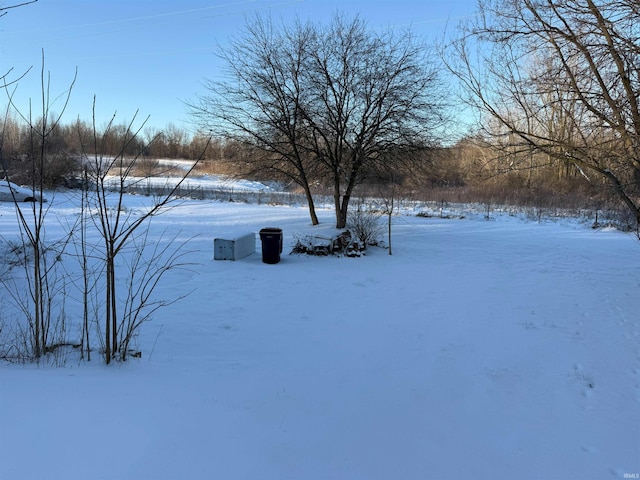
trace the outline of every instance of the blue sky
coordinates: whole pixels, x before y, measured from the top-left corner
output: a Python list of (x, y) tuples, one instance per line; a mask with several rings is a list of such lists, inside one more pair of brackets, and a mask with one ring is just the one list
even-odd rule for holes
[[(183, 102), (203, 92), (202, 78), (215, 78), (221, 72), (221, 64), (215, 54), (219, 46), (225, 46), (229, 38), (243, 29), (246, 16), (258, 12), (286, 21), (295, 17), (323, 21), (336, 11), (361, 15), (372, 28), (391, 26), (408, 27), (430, 40), (441, 34), (445, 28), (451, 29), (463, 18), (474, 14), (476, 0), (452, 0), (448, 1), (422, 0), (372, 1), (356, 0), (331, 1), (309, 0), (39, 0), (35, 4), (13, 9), (0, 19), (0, 69), (2, 73), (14, 68), (8, 78), (14, 78), (31, 67), (31, 71), (18, 83), (14, 98), (22, 110), (26, 111), (31, 98), (35, 117), (41, 110), (41, 58), (44, 50), (46, 72), (51, 78), (51, 99), (63, 93), (72, 81), (77, 66), (78, 74), (64, 121), (91, 120), (93, 99), (95, 95), (98, 126), (103, 125), (115, 112), (120, 122), (129, 122), (138, 110), (140, 121), (150, 115), (148, 127), (161, 129), (171, 123), (179, 127), (190, 128), (187, 111)], [(52, 111), (62, 110), (62, 100), (53, 102)], [(7, 95), (1, 91), (0, 105), (7, 105)], [(20, 2), (3, 2), (4, 6)]]

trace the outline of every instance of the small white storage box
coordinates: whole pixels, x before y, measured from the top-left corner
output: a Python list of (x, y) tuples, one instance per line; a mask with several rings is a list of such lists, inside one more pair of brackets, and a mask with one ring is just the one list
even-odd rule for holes
[(214, 238), (214, 260), (238, 260), (254, 253), (255, 253), (255, 233), (248, 233), (232, 239)]

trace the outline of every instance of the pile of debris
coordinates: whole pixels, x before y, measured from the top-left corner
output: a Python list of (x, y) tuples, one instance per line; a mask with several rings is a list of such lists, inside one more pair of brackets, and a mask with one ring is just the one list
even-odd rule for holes
[(291, 252), (297, 254), (305, 254), (318, 256), (339, 255), (344, 255), (348, 257), (359, 257), (365, 253), (365, 247), (358, 240), (353, 238), (350, 231), (346, 230), (335, 236), (328, 237), (317, 235), (310, 235), (298, 237), (296, 243)]

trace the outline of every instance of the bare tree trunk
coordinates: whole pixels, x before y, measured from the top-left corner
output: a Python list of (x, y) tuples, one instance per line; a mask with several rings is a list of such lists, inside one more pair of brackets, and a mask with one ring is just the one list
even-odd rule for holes
[(33, 269), (34, 306), (35, 324), (35, 338), (34, 353), (37, 358), (44, 354), (46, 343), (46, 339), (44, 335), (42, 308), (43, 298), (42, 300), (41, 276), (40, 267), (41, 255), (39, 251), (37, 243), (33, 245), (34, 258)]
[(320, 224), (315, 210), (315, 205), (313, 197), (308, 183), (306, 183), (303, 187), (309, 210), (311, 221), (314, 226)]
[(342, 196), (341, 202), (338, 196), (338, 203), (339, 207), (337, 211), (337, 217), (336, 228), (341, 229), (346, 228), (348, 216), (348, 211), (350, 199), (350, 195), (346, 194)]
[(86, 351), (87, 361), (91, 361), (91, 356), (89, 310), (89, 297), (90, 287), (87, 242), (86, 234), (87, 230), (88, 200), (88, 178), (86, 166), (83, 170), (83, 175), (81, 201), (80, 223), (79, 227), (80, 235), (80, 245), (81, 267), (83, 278), (82, 290), (83, 306), (83, 320), (82, 343), (82, 357)]
[(109, 267), (108, 270), (109, 274), (108, 279), (110, 286), (109, 290), (110, 294), (111, 310), (111, 323), (112, 347), (111, 352), (114, 359), (118, 351), (118, 333), (117, 294), (115, 272), (115, 255), (110, 254), (108, 260)]
[(388, 254), (392, 256), (392, 214), (393, 204), (392, 202), (391, 207), (391, 208), (388, 212)]
[(111, 340), (112, 310), (111, 295), (111, 282), (110, 280), (111, 276), (110, 271), (111, 267), (108, 258), (106, 261), (106, 266), (105, 305), (105, 354), (105, 363), (108, 365), (112, 359)]
[(336, 220), (336, 228), (340, 229), (346, 227), (346, 218), (343, 218), (342, 211), (341, 196), (341, 192), (339, 180), (334, 179), (333, 194), (335, 214)]
[(388, 254), (392, 256), (392, 218), (394, 207), (396, 191), (395, 182), (393, 182), (392, 185), (391, 195), (387, 206), (388, 224)]

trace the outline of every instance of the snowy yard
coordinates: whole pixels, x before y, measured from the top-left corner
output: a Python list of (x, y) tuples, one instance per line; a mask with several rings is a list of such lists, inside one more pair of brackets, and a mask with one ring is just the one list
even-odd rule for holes
[[(64, 368), (0, 363), (0, 479), (113, 479), (336, 480), (571, 479), (639, 478), (640, 469), (640, 244), (630, 235), (611, 230), (594, 230), (570, 221), (533, 223), (514, 217), (443, 219), (405, 215), (394, 218), (393, 255), (374, 247), (362, 258), (315, 257), (288, 255), (296, 235), (312, 231), (332, 232), (332, 211), (320, 210), (322, 226), (311, 228), (305, 208), (189, 201), (152, 221), (152, 236), (168, 230), (189, 241), (191, 269), (172, 271), (156, 293), (167, 298), (192, 291), (189, 297), (157, 312), (136, 343), (143, 357), (107, 366), (98, 358), (86, 364), (71, 359)], [(213, 238), (259, 231), (263, 227), (283, 228), (285, 249), (279, 265), (262, 264), (258, 238), (254, 255), (235, 261), (213, 261)], [(59, 193), (52, 201), (51, 215), (62, 222), (77, 213), (71, 198)], [(0, 233), (5, 240), (15, 237), (16, 221), (12, 204), (0, 204)], [(127, 206), (134, 210), (146, 198), (132, 195)]]

